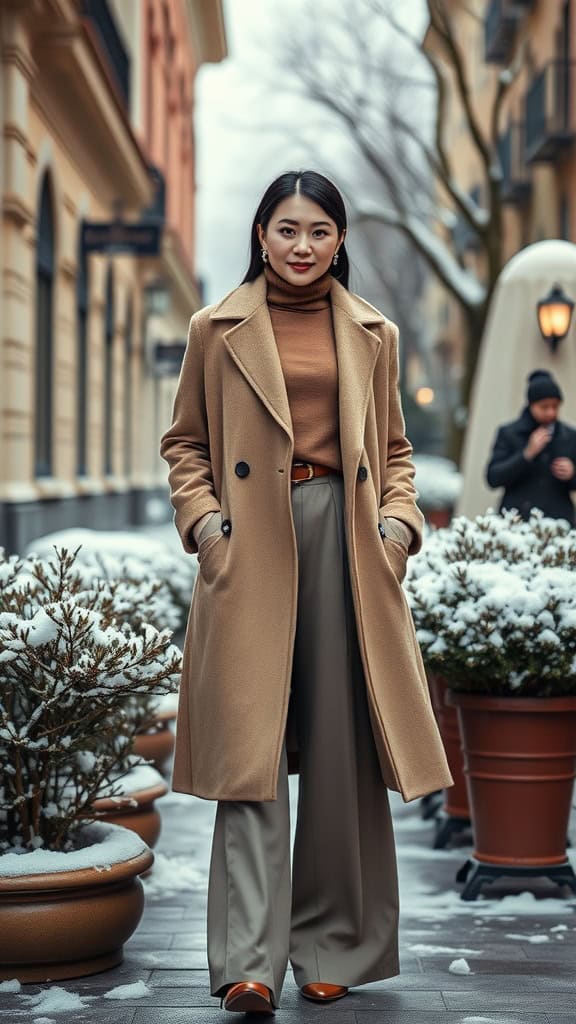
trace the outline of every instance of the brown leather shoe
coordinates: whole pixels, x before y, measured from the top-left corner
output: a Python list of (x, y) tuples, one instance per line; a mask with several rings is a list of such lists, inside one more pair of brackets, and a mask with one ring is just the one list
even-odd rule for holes
[(348, 992), (348, 987), (333, 984), (318, 982), (320, 983), (311, 983), (302, 987), (300, 991), (303, 996), (313, 1001), (324, 1002), (330, 1001), (344, 997)]
[(275, 1014), (271, 999), (271, 993), (268, 987), (261, 983), (248, 981), (234, 984), (230, 986), (222, 1000), (221, 1005), (225, 1010), (237, 1012)]

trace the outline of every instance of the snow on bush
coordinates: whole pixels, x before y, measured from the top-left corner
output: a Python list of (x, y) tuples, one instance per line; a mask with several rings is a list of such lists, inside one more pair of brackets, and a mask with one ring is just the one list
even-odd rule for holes
[(526, 523), (510, 512), (499, 515), (492, 513), (469, 520), (460, 516), (448, 527), (428, 536), (421, 553), (411, 561), (405, 587), (427, 669), (444, 675), (452, 688), (495, 695), (541, 696), (576, 694), (576, 534), (565, 521), (548, 519), (536, 511)]
[[(0, 850), (20, 845), (30, 849), (43, 846), (56, 850), (64, 849), (89, 813), (95, 797), (117, 793), (110, 777), (126, 772), (138, 720), (139, 700), (174, 690), (178, 685), (182, 654), (171, 642), (171, 630), (159, 630), (147, 620), (146, 591), (139, 585), (87, 575), (71, 553), (59, 550), (51, 557), (6, 558), (0, 550), (0, 760), (4, 768), (0, 788)], [(141, 617), (134, 622), (131, 609), (139, 602)]]
[(412, 457), (416, 469), (414, 483), (419, 495), (418, 501), (422, 508), (428, 511), (443, 509), (452, 509), (461, 493), (462, 485), (462, 477), (455, 463), (450, 460), (439, 456), (423, 454)]
[(114, 579), (125, 580), (155, 588), (157, 606), (157, 614), (163, 617), (159, 628), (182, 629), (185, 625), (197, 568), (197, 559), (183, 552), (177, 554), (166, 544), (159, 540), (147, 537), (140, 533), (125, 531), (99, 531), (87, 529), (68, 529), (35, 539), (28, 547), (28, 551), (47, 557), (52, 554), (55, 546), (71, 551), (78, 550), (77, 563), (86, 565), (87, 570), (110, 580)]

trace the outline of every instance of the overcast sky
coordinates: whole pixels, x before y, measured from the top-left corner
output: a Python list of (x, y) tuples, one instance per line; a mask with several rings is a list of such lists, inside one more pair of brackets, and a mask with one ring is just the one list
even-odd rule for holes
[[(274, 66), (269, 63), (281, 32), (305, 13), (314, 0), (225, 0), (224, 7), (229, 57), (219, 65), (206, 65), (198, 72), (196, 100), (197, 182), (197, 253), (198, 273), (204, 281), (206, 302), (216, 301), (239, 283), (247, 268), (250, 225), (259, 200), (267, 185), (278, 175), (288, 170), (309, 167), (326, 172), (302, 136), (314, 137), (315, 126), (314, 111), (300, 100), (282, 95), (282, 86), (288, 73), (283, 68), (277, 72), (278, 85), (263, 91), (260, 77), (263, 69), (274, 79)], [(417, 32), (424, 26), (423, 0), (402, 0), (403, 21)]]

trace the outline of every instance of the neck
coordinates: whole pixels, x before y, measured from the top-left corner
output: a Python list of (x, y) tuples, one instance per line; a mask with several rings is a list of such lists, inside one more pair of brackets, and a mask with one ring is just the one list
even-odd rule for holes
[(297, 285), (287, 281), (275, 272), (269, 264), (264, 267), (264, 272), (267, 283), (267, 300), (270, 306), (306, 312), (329, 307), (329, 294), (333, 279), (331, 274), (328, 270), (320, 277), (307, 284)]

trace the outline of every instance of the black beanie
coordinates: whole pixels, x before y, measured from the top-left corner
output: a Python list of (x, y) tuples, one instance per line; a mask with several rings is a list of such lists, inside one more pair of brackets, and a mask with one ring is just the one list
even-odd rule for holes
[(527, 399), (529, 404), (548, 398), (556, 398), (563, 402), (563, 395), (559, 386), (556, 381), (548, 371), (542, 370), (535, 370), (530, 374), (528, 378)]

